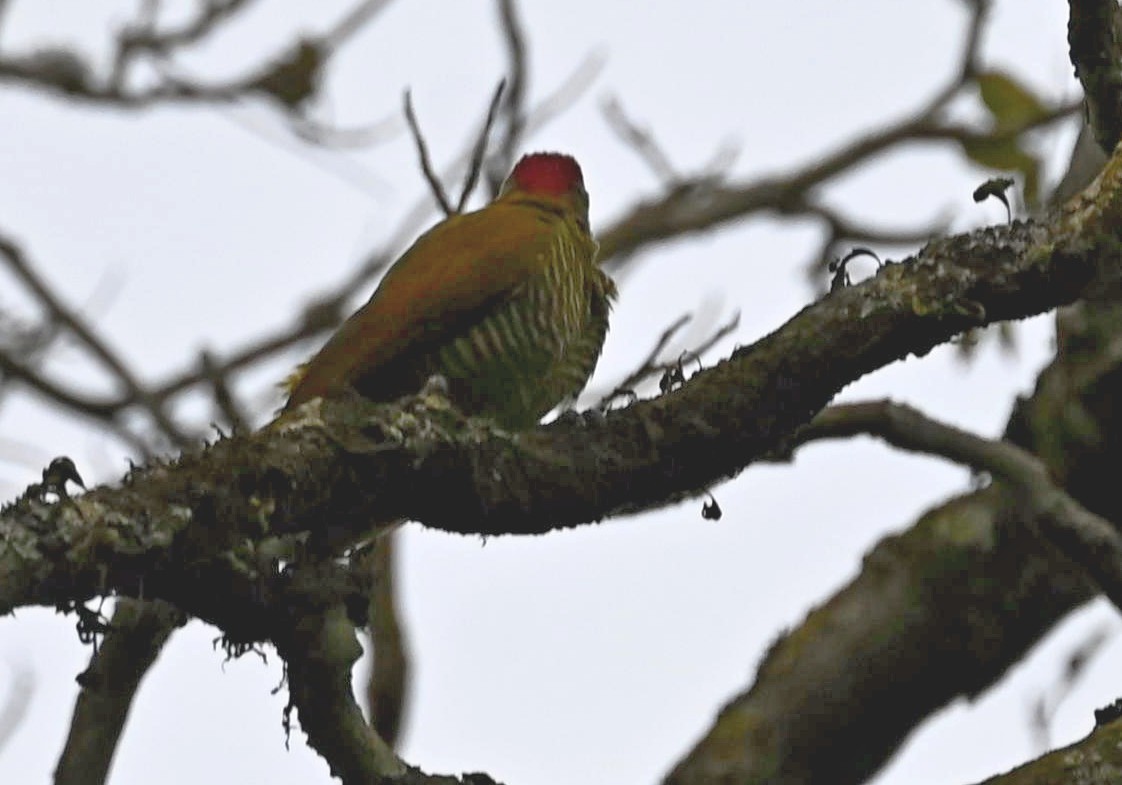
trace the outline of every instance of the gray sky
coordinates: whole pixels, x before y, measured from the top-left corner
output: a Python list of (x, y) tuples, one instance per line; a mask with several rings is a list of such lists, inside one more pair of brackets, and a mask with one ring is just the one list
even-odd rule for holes
[[(870, 545), (969, 482), (966, 471), (861, 440), (807, 449), (793, 466), (753, 468), (714, 491), (726, 515), (719, 524), (702, 520), (700, 499), (645, 516), (543, 537), (486, 541), (406, 529), (403, 599), (416, 657), (415, 695), (402, 754), (427, 771), (485, 771), (510, 783), (652, 782), (708, 727), (719, 705), (745, 686), (767, 643), (852, 576)], [(405, 136), (360, 152), (307, 154), (264, 104), (218, 109), (172, 106), (141, 112), (77, 107), (33, 91), (0, 87), (0, 230), (15, 237), (77, 306), (88, 305), (99, 326), (149, 379), (177, 370), (204, 346), (220, 352), (289, 321), (309, 296), (334, 284), (368, 249), (382, 242), (425, 189)], [(607, 57), (603, 71), (582, 100), (525, 145), (573, 152), (583, 164), (596, 226), (660, 187), (648, 169), (609, 132), (597, 107), (612, 95), (656, 136), (683, 172), (703, 164), (729, 139), (741, 146), (734, 177), (778, 173), (918, 107), (952, 73), (961, 41), (964, 5), (953, 0), (660, 3), (526, 0), (521, 6), (531, 51), (531, 96), (547, 95), (592, 51)], [(266, 781), (276, 784), (327, 781), (327, 768), (295, 732), (285, 753), (276, 656), (265, 667), (253, 656), (225, 665), (211, 646), (217, 631), (196, 622), (176, 635), (142, 689), (112, 774), (114, 784)], [(345, 126), (371, 122), (398, 113), (402, 89), (410, 86), (434, 157), (447, 163), (470, 136), (505, 64), (491, 1), (398, 1), (340, 54), (321, 115)], [(741, 328), (710, 359), (777, 327), (813, 298), (802, 270), (817, 246), (816, 226), (756, 220), (660, 248), (626, 278), (597, 380), (604, 385), (633, 367), (665, 325), (685, 311), (703, 311), (706, 325), (741, 310)], [(1072, 619), (997, 690), (971, 706), (955, 705), (923, 728), (877, 783), (967, 782), (1003, 770), (1031, 755), (1027, 703), (1058, 674), (1068, 645), (1098, 623), (1118, 627), (1112, 611), (1098, 605)], [(1051, 351), (1051, 324), (1039, 319), (1020, 325), (1015, 358), (989, 344), (969, 366), (946, 347), (876, 373), (845, 390), (844, 399), (892, 396), (952, 422), (994, 436)], [(0, 754), (0, 782), (44, 783), (55, 765), (87, 654), (68, 619), (40, 609), (0, 621), (0, 697), (21, 668), (34, 672), (34, 695), (23, 725)], [(949, 215), (956, 230), (1005, 219), (1000, 204), (974, 205), (970, 192), (988, 174), (962, 166), (951, 151), (926, 148), (897, 153), (829, 189), (828, 202), (884, 227)], [(122, 447), (86, 424), (55, 420), (31, 399), (14, 395), (0, 407), (0, 435), (29, 445), (21, 460), (0, 457), (1, 497), (11, 498), (57, 453), (74, 457), (87, 480), (110, 481), (126, 468)], [(987, 63), (1009, 68), (1050, 99), (1076, 94), (1065, 50), (1066, 4), (1058, 0), (1000, 0), (984, 45)], [(129, 4), (13, 0), (0, 42), (8, 50), (39, 42), (73, 43), (96, 58), (108, 45), (94, 34)], [(349, 4), (323, 1), (315, 21), (299, 12), (312, 5), (277, 0), (183, 68), (218, 78), (299, 29), (318, 29)], [(1057, 718), (1055, 743), (1071, 741), (1090, 729), (1092, 709), (1118, 690), (1105, 675), (1120, 664), (1122, 648), (1113, 642)], [(271, 385), (314, 346), (245, 379), (240, 391), (265, 405)], [(92, 390), (106, 383), (71, 350), (58, 352), (50, 368), (87, 374)], [(1066, 156), (1070, 131), (1041, 139), (1054, 174)], [(0, 307), (21, 302), (0, 283)]]

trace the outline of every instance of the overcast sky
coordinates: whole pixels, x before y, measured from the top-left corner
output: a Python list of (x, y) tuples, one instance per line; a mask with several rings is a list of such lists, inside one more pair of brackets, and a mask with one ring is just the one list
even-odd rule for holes
[[(710, 724), (721, 704), (745, 687), (768, 642), (852, 577), (871, 545), (970, 482), (966, 471), (859, 440), (806, 449), (793, 466), (753, 468), (713, 491), (726, 515), (719, 523), (702, 520), (700, 499), (651, 514), (538, 538), (481, 541), (408, 527), (404, 536), (404, 605), (416, 657), (414, 695), (402, 754), (429, 772), (485, 771), (513, 785), (655, 782)], [(391, 233), (425, 189), (407, 137), (348, 153), (308, 152), (263, 103), (213, 109), (186, 105), (132, 112), (73, 105), (10, 84), (0, 88), (0, 231), (17, 239), (76, 307), (82, 307), (147, 379), (181, 369), (204, 346), (220, 353), (290, 321), (310, 296), (326, 289)], [(653, 132), (682, 172), (703, 165), (727, 141), (739, 145), (734, 178), (777, 174), (920, 106), (954, 70), (966, 16), (957, 0), (809, 0), (795, 4), (701, 0), (685, 3), (526, 0), (521, 5), (531, 56), (531, 96), (542, 99), (592, 53), (606, 58), (603, 70), (579, 103), (527, 142), (526, 148), (571, 151), (583, 164), (595, 226), (604, 226), (637, 198), (656, 196), (660, 182), (608, 129), (598, 107), (610, 95)], [(144, 684), (112, 772), (114, 784), (269, 781), (275, 785), (328, 781), (327, 767), (296, 732), (285, 752), (277, 657), (222, 663), (213, 629), (195, 621), (177, 634)], [(409, 86), (435, 158), (448, 163), (470, 136), (506, 63), (491, 0), (398, 0), (339, 54), (319, 116), (345, 126), (394, 117)], [(820, 237), (814, 224), (755, 219), (654, 250), (626, 278), (594, 387), (630, 370), (669, 321), (691, 310), (705, 326), (741, 311), (740, 327), (711, 360), (774, 329), (814, 297), (803, 270)], [(1098, 604), (1072, 619), (995, 690), (972, 705), (956, 704), (928, 723), (877, 780), (880, 785), (970, 782), (1031, 757), (1028, 703), (1058, 676), (1071, 643), (1097, 626), (1119, 627), (1113, 612)], [(948, 347), (873, 374), (848, 388), (842, 398), (892, 397), (985, 435), (1000, 434), (1015, 394), (1026, 392), (1051, 351), (1052, 329), (1046, 317), (1018, 325), (1018, 351), (1011, 357), (989, 342), (968, 366)], [(49, 780), (88, 655), (68, 619), (46, 610), (27, 610), (0, 622), (0, 701), (21, 673), (35, 678), (28, 715), (0, 755), (0, 782), (35, 783)], [(962, 166), (952, 151), (927, 147), (899, 152), (828, 189), (829, 202), (879, 226), (916, 225), (944, 214), (958, 230), (1005, 219), (1000, 204), (974, 205), (970, 191), (989, 174)], [(58, 419), (31, 398), (12, 394), (0, 409), (0, 498), (12, 498), (56, 453), (73, 456), (88, 481), (111, 481), (126, 468), (124, 448), (87, 423)], [(984, 42), (987, 63), (1010, 69), (1052, 101), (1077, 94), (1065, 48), (1067, 4), (1059, 0), (1000, 0)], [(13, 0), (0, 39), (7, 52), (43, 43), (73, 44), (95, 61), (107, 52), (106, 25), (127, 18), (128, 4), (74, 0)], [(315, 18), (300, 13), (314, 4), (266, 0), (238, 29), (180, 67), (216, 78), (336, 18), (349, 4), (323, 1)], [(1122, 647), (1114, 641), (1057, 717), (1054, 742), (1069, 742), (1090, 730), (1092, 709), (1116, 693)], [(244, 379), (239, 390), (267, 412), (272, 384), (313, 346)], [(71, 349), (57, 352), (48, 367), (62, 374), (84, 373), (92, 390), (107, 383)], [(1062, 167), (1072, 135), (1070, 129), (1040, 139), (1053, 175)], [(0, 309), (25, 302), (0, 278)]]

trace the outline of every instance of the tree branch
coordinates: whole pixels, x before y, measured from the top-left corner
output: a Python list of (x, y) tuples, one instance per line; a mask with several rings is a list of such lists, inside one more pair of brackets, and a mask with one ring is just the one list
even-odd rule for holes
[(1082, 566), (1117, 607), (1122, 609), (1122, 535), (1106, 520), (1088, 510), (1051, 481), (1048, 471), (1036, 457), (1011, 443), (989, 440), (934, 420), (905, 405), (883, 402), (830, 406), (796, 434), (795, 440), (801, 444), (820, 439), (848, 437), (860, 434), (874, 435), (899, 448), (943, 457), (992, 474), (1017, 490), (1026, 501), (1029, 519), (1071, 559)]
[(1122, 138), (1122, 58), (1122, 11), (1115, 0), (1069, 0), (1070, 11), (1068, 33), (1071, 60), (1075, 68), (1075, 74), (1083, 86), (1087, 119), (1101, 147), (1109, 154)]
[[(304, 406), (260, 433), (223, 440), (201, 452), (186, 454), (171, 466), (155, 465), (132, 473), (123, 488), (104, 487), (52, 507), (26, 497), (0, 517), (0, 528), (12, 545), (0, 554), (0, 613), (31, 602), (51, 604), (112, 590), (135, 594), (142, 580), (148, 595), (163, 598), (230, 631), (231, 603), (199, 607), (197, 576), (170, 569), (186, 555), (202, 563), (264, 535), (309, 532), (336, 544), (362, 539), (373, 521), (408, 517), (439, 529), (478, 534), (537, 533), (660, 505), (701, 491), (781, 446), (848, 382), (908, 354), (922, 354), (968, 327), (1033, 315), (1118, 282), (1117, 237), (1102, 232), (1122, 225), (1122, 192), (1119, 160), (1114, 160), (1090, 191), (1047, 224), (1019, 223), (935, 241), (909, 262), (885, 265), (875, 277), (821, 299), (770, 335), (662, 397), (609, 413), (601, 424), (558, 423), (513, 436), (485, 422), (467, 421), (430, 395), (380, 407), (350, 400), (325, 401)], [(239, 634), (260, 640), (252, 623)], [(52, 557), (41, 549), (50, 541)]]
[(352, 585), (352, 575), (331, 559), (311, 563), (305, 562), (295, 569), (287, 571), (282, 593), (285, 602), (275, 605), (272, 639), (285, 662), (290, 694), (290, 705), (299, 711), (301, 725), (312, 746), (327, 760), (333, 774), (341, 779), (344, 785), (377, 785), (404, 774), (406, 767), (366, 721), (355, 700), (351, 684), (351, 669), (363, 652), (356, 637), (351, 608), (358, 610), (359, 621), (364, 621), (369, 586)]
[(118, 601), (107, 635), (92, 658), (90, 666), (78, 679), (82, 687), (75, 707), (66, 743), (54, 774), (55, 785), (100, 785), (106, 781), (132, 702), (141, 680), (174, 630), (185, 622), (184, 614), (163, 602), (145, 602), (123, 598)]
[[(854, 785), (869, 780), (923, 720), (955, 699), (975, 697), (990, 688), (1067, 614), (1094, 595), (1092, 584), (1081, 570), (1024, 523), (1018, 498), (998, 481), (989, 487), (948, 500), (886, 538), (863, 558), (860, 575), (769, 648), (750, 687), (730, 700), (707, 732), (666, 778), (672, 785), (706, 785), (716, 779), (754, 781), (766, 778)], [(1036, 454), (1047, 466), (1051, 477), (1088, 508), (1112, 521), (1122, 519), (1122, 498), (1112, 470), (1122, 461), (1115, 402), (1122, 393), (1122, 309), (1116, 291), (1112, 298), (1089, 300), (1061, 310), (1057, 318), (1057, 354), (1040, 376), (1032, 396), (1018, 401), (1004, 438)], [(845, 678), (838, 679), (837, 662), (846, 662)], [(884, 684), (908, 685), (906, 689), (884, 690)]]
[(779, 211), (788, 215), (815, 211), (798, 208), (811, 190), (885, 152), (902, 144), (923, 142), (1000, 143), (1072, 115), (1081, 105), (1071, 104), (1058, 107), (1043, 117), (1033, 119), (1015, 128), (991, 133), (937, 120), (930, 108), (915, 116), (867, 135), (816, 159), (814, 163), (780, 177), (765, 178), (740, 184), (721, 184), (711, 177), (684, 180), (666, 194), (639, 204), (598, 234), (601, 263), (611, 269), (619, 266), (631, 256), (649, 245), (669, 238), (710, 229), (759, 211)]
[[(711, 727), (666, 779), (674, 785), (707, 785), (715, 779), (754, 781), (766, 778), (853, 785), (867, 781), (929, 715), (958, 698), (972, 699), (991, 687), (1065, 616), (1095, 594), (1086, 574), (1025, 523), (1020, 495), (997, 480), (991, 486), (944, 501), (912, 523), (903, 522), (863, 557), (860, 574), (773, 644), (760, 664), (753, 684), (728, 702)], [(1097, 514), (1113, 520), (1122, 520), (1122, 494), (1113, 479), (1122, 443), (1115, 403), (1122, 394), (1122, 308), (1115, 300), (1087, 302), (1060, 311), (1056, 357), (1038, 378), (1034, 393), (1017, 404), (1004, 438), (1037, 455), (1048, 466), (1050, 477)], [(886, 684), (907, 685), (901, 689), (884, 690)], [(840, 679), (838, 662), (848, 664)]]
[(369, 637), (373, 650), (366, 691), (370, 720), (376, 731), (389, 745), (395, 746), (401, 734), (406, 711), (411, 669), (408, 642), (403, 620), (398, 608), (397, 545), (400, 539), (396, 530), (377, 537), (366, 557), (361, 560), (359, 568), (368, 571), (373, 585), (369, 603)]

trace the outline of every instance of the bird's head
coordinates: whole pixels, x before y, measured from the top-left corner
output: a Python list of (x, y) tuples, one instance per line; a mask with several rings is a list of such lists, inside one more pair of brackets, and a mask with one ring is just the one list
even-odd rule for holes
[(572, 202), (580, 212), (587, 214), (588, 198), (580, 166), (573, 157), (560, 153), (541, 152), (526, 155), (519, 160), (503, 185), (500, 195), (526, 196)]

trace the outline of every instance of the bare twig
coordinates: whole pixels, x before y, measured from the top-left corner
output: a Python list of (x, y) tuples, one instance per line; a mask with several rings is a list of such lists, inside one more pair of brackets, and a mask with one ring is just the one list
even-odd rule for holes
[(455, 210), (456, 213), (462, 213), (470, 196), (477, 184), (482, 169), (487, 147), (488, 138), (506, 86), (506, 80), (501, 80), (497, 87), (490, 103), (483, 127), (480, 132), (473, 150), (463, 188)]
[(526, 51), (526, 38), (518, 17), (515, 0), (498, 0), (499, 22), (506, 48), (508, 61), (506, 82), (508, 87), (505, 101), (502, 107), (505, 120), (505, 131), (497, 147), (491, 169), (493, 181), (491, 191), (495, 192), (512, 165), (526, 128), (526, 102), (529, 66)]
[[(21, 325), (15, 325), (0, 312), (0, 352), (19, 361), (25, 368), (31, 369), (36, 362), (41, 362), (65, 333), (64, 326), (57, 320), (49, 318), (37, 327), (25, 327)], [(98, 287), (80, 309), (88, 321), (115, 296), (119, 287), (119, 282), (110, 276), (101, 280)], [(6, 376), (0, 372), (0, 401), (2, 401), (8, 388), (5, 384)]]
[[(366, 285), (389, 265), (423, 226), (433, 211), (431, 199), (426, 197), (419, 200), (407, 213), (389, 239), (378, 250), (371, 252), (346, 280), (335, 288), (336, 296), (342, 298), (350, 296), (354, 290)], [(553, 92), (528, 114), (525, 133), (530, 134), (536, 131), (570, 106), (582, 95), (603, 68), (604, 60), (603, 56), (590, 56)], [(442, 179), (449, 180), (458, 177), (470, 163), (471, 154), (479, 137), (476, 133), (464, 147), (443, 173)]]
[(431, 162), (428, 149), (414, 112), (412, 104), (411, 93), (407, 90), (404, 94), (404, 113), (416, 146), (420, 165), (431, 192), (446, 217), (455, 212), (445, 192), (439, 177), (435, 174)]
[[(139, 22), (125, 27), (119, 37), (118, 47), (126, 59), (137, 50), (160, 54), (197, 43), (213, 33), (233, 16), (249, 5), (252, 0), (209, 0), (199, 4), (199, 12), (191, 19), (177, 27), (161, 30), (157, 28), (153, 9), (149, 3), (148, 9), (142, 9)], [(118, 60), (123, 59), (118, 53)]]
[(1105, 625), (1100, 625), (1068, 651), (1063, 671), (1050, 688), (1042, 692), (1033, 703), (1030, 721), (1030, 729), (1035, 740), (1035, 748), (1042, 754), (1052, 748), (1051, 737), (1051, 727), (1056, 714), (1063, 703), (1073, 692), (1086, 672), (1088, 666), (1114, 634), (1111, 628)]
[(640, 382), (661, 371), (656, 367), (657, 360), (674, 337), (693, 317), (689, 314), (683, 314), (663, 330), (652, 348), (634, 371), (630, 373), (616, 385), (612, 391), (602, 397), (597, 404), (597, 408), (603, 408), (607, 406), (615, 399), (623, 395), (633, 394), (633, 388)]
[(700, 178), (687, 179), (658, 199), (639, 204), (599, 234), (601, 263), (612, 269), (618, 269), (639, 250), (666, 239), (713, 228), (754, 213), (779, 209), (788, 216), (816, 210), (806, 207), (808, 195), (830, 180), (898, 146), (920, 142), (954, 142), (962, 144), (984, 140), (995, 142), (1012, 138), (1071, 116), (1081, 108), (1077, 102), (1062, 105), (1043, 115), (1014, 128), (982, 132), (965, 125), (941, 122), (934, 116), (946, 101), (894, 125), (869, 134), (816, 159), (814, 163), (780, 177), (770, 177), (735, 185), (724, 185)]
[(658, 144), (649, 130), (641, 127), (627, 116), (617, 96), (608, 96), (601, 104), (601, 109), (609, 127), (648, 167), (665, 188), (671, 188), (682, 179), (669, 158)]
[(6, 352), (0, 351), (0, 371), (4, 376), (9, 377), (26, 385), (45, 398), (65, 409), (74, 411), (97, 420), (107, 420), (113, 417), (119, 409), (113, 402), (91, 397), (77, 390), (65, 387), (61, 384), (52, 381), (27, 364)]
[(120, 82), (109, 81), (98, 83), (90, 66), (76, 54), (68, 50), (45, 47), (27, 55), (0, 58), (0, 83), (7, 81), (56, 92), (74, 100), (108, 104), (129, 109), (146, 108), (158, 103), (171, 101), (213, 103), (225, 103), (261, 90), (262, 76), (268, 77), (268, 71), (214, 85), (197, 84), (171, 75), (165, 64), (163, 82), (149, 88), (132, 90), (127, 87), (125, 73), (130, 55), (126, 55), (126, 61), (120, 65), (121, 74), (110, 74)]
[(689, 314), (684, 314), (664, 329), (651, 349), (635, 369), (614, 386), (610, 392), (601, 395), (594, 406), (601, 409), (608, 407), (613, 401), (621, 397), (631, 397), (635, 395), (635, 388), (648, 380), (679, 367), (687, 362), (697, 361), (723, 338), (731, 334), (738, 327), (740, 316), (738, 311), (730, 320), (723, 324), (696, 346), (680, 351), (677, 359), (671, 362), (660, 362), (658, 358), (663, 355), (675, 336), (693, 317)]
[[(123, 87), (126, 80), (127, 66), (131, 63), (135, 49), (144, 47), (144, 43), (136, 44), (140, 42), (154, 40), (154, 32), (159, 11), (159, 0), (142, 0), (136, 20), (130, 24), (125, 26), (119, 36), (117, 50), (109, 77), (109, 83), (119, 88)], [(206, 14), (205, 8), (200, 17)]]
[(958, 81), (961, 85), (969, 82), (976, 76), (982, 38), (992, 5), (992, 0), (968, 0), (967, 4), (970, 8), (970, 19), (960, 61)]
[(289, 126), (297, 137), (320, 147), (335, 149), (361, 149), (391, 139), (399, 133), (402, 127), (401, 119), (396, 115), (362, 126), (343, 128), (333, 126), (304, 115), (293, 115), (288, 118)]
[[(140, 108), (167, 101), (189, 101), (224, 103), (255, 94), (265, 94), (274, 98), (287, 113), (302, 106), (317, 91), (325, 62), (333, 50), (327, 43), (339, 43), (375, 15), (384, 2), (365, 2), (323, 39), (299, 40), (273, 61), (242, 77), (215, 84), (202, 84), (178, 74), (172, 64), (172, 54), (213, 34), (248, 4), (250, 0), (215, 0), (203, 4), (198, 14), (182, 26), (168, 30), (159, 30), (154, 16), (152, 3), (143, 5), (137, 20), (120, 34), (109, 78), (100, 84), (90, 67), (76, 55), (68, 50), (44, 48), (27, 56), (0, 58), (0, 81), (12, 81), (60, 92), (71, 98), (132, 108)], [(162, 78), (160, 83), (144, 89), (131, 89), (128, 85), (129, 70), (139, 57), (145, 55)]]
[(230, 388), (227, 376), (220, 371), (219, 363), (209, 351), (203, 350), (200, 356), (200, 364), (205, 373), (209, 374), (214, 400), (217, 408), (235, 432), (243, 432), (250, 429), (250, 419), (243, 409)]
[(602, 50), (591, 50), (567, 78), (548, 95), (526, 113), (526, 120), (523, 130), (523, 138), (528, 138), (565, 111), (587, 92), (591, 85), (602, 71), (607, 61), (607, 55)]
[[(713, 228), (728, 221), (741, 219), (756, 212), (777, 209), (785, 215), (823, 215), (823, 208), (814, 206), (812, 192), (828, 181), (896, 147), (917, 142), (954, 142), (963, 146), (984, 141), (998, 143), (1072, 115), (1080, 109), (1077, 101), (1065, 104), (1018, 127), (982, 132), (969, 126), (946, 121), (943, 116), (953, 100), (973, 84), (981, 38), (990, 0), (971, 2), (971, 15), (964, 48), (954, 71), (944, 87), (938, 91), (910, 117), (844, 145), (802, 168), (778, 177), (767, 177), (734, 186), (724, 186), (706, 174), (677, 176), (676, 186), (657, 200), (639, 204), (599, 235), (601, 263), (617, 270), (640, 249), (668, 238)], [(835, 214), (831, 223), (833, 229), (819, 258), (829, 258), (837, 244), (848, 242), (874, 242), (876, 232), (868, 231), (849, 237), (837, 230), (837, 223), (852, 223)], [(911, 231), (910, 236), (918, 240), (927, 230)], [(907, 231), (899, 232), (900, 239), (907, 241)]]
[(56, 767), (54, 781), (56, 785), (93, 785), (105, 782), (135, 695), (141, 680), (174, 630), (186, 621), (183, 613), (165, 602), (144, 602), (129, 598), (120, 598), (117, 603), (108, 633), (93, 655), (88, 669), (78, 677), (82, 688), (75, 706), (66, 742)]
[(179, 447), (185, 447), (192, 441), (164, 410), (162, 402), (149, 393), (121, 357), (75, 313), (69, 309), (34, 270), (18, 246), (8, 238), (0, 235), (0, 252), (7, 261), (7, 265), (41, 303), (52, 319), (60, 324), (81, 343), (112, 373), (125, 389), (128, 396), (140, 404), (148, 413), (163, 434)]
[(148, 458), (156, 452), (146, 440), (118, 421), (117, 417), (126, 407), (90, 397), (76, 389), (69, 388), (51, 380), (31, 366), (5, 352), (0, 351), (0, 373), (21, 383), (64, 410), (89, 418), (113, 433), (134, 450), (137, 455)]
[(352, 36), (359, 31), (388, 6), (391, 0), (362, 0), (350, 11), (328, 32), (319, 38), (320, 44), (328, 51), (335, 51)]

